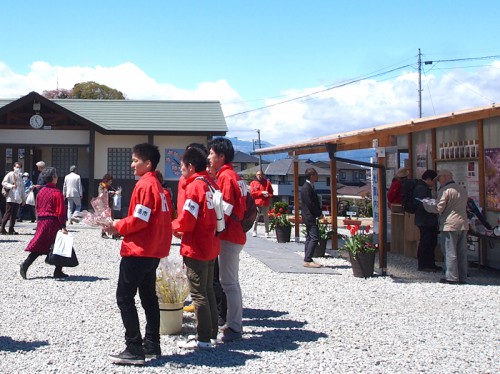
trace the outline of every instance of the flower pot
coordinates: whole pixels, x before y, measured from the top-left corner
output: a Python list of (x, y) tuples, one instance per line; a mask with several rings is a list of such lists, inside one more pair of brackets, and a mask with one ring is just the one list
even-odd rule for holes
[(171, 335), (180, 334), (182, 329), (183, 315), (183, 302), (179, 303), (159, 303), (160, 311), (160, 335)]
[(313, 257), (324, 257), (325, 255), (326, 248), (327, 244), (327, 239), (320, 239), (318, 242), (313, 254)]
[(283, 243), (290, 242), (291, 232), (291, 226), (277, 226), (279, 227), (275, 227), (276, 234), (278, 243)]
[(375, 252), (367, 253), (358, 253), (355, 259), (350, 251), (349, 254), (350, 259), (354, 276), (363, 278), (372, 277), (374, 272)]

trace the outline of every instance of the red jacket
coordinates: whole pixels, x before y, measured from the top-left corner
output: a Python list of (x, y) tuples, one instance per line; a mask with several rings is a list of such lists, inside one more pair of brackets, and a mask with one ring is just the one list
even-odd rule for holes
[[(257, 206), (270, 206), (271, 199), (273, 195), (273, 189), (271, 183), (267, 179), (257, 180), (252, 181), (250, 185), (250, 191), (251, 195), (254, 199)], [(267, 197), (263, 195), (262, 191), (267, 191), (268, 195)]]
[(211, 180), (207, 172), (203, 171), (192, 175), (185, 180), (183, 195), (185, 198), (183, 208), (178, 210), (178, 218), (172, 222), (172, 226), (173, 232), (182, 232), (181, 248), (180, 252), (182, 256), (204, 261), (214, 260), (218, 255), (220, 251), (220, 245), (219, 240), (216, 236), (216, 216), (214, 208), (211, 202), (211, 193), (205, 181), (196, 178), (202, 177), (208, 181), (215, 189), (219, 188)]
[(163, 189), (154, 172), (146, 172), (139, 180), (134, 188), (131, 198), (127, 217), (116, 222), (115, 226), (120, 234), (124, 236), (120, 253), (122, 257), (141, 257), (162, 258), (168, 256), (172, 239), (171, 218), (165, 194), (163, 193)]
[(40, 189), (39, 193), (37, 194), (36, 201), (36, 206), (37, 216), (41, 218), (44, 217), (56, 217), (60, 223), (62, 228), (66, 227), (66, 209), (64, 203), (64, 197), (61, 191), (57, 188), (55, 184), (51, 183), (47, 183), (44, 188)]
[(401, 204), (402, 202), (403, 193), (402, 184), (401, 180), (397, 178), (394, 178), (389, 189), (387, 196), (388, 203), (389, 209), (391, 206), (391, 204)]
[(246, 208), (246, 196), (248, 192), (246, 185), (239, 175), (234, 171), (231, 163), (223, 165), (217, 172), (217, 184), (222, 192), (223, 196), (226, 228), (218, 237), (222, 240), (226, 240), (236, 244), (246, 244), (246, 233), (244, 232), (240, 222), (243, 218)]

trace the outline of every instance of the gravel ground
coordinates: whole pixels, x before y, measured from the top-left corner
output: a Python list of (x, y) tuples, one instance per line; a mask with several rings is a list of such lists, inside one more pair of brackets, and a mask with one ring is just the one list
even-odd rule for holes
[[(500, 318), (499, 297), (500, 275), (497, 271), (471, 269), (468, 285), (455, 286), (436, 283), (441, 274), (416, 273), (416, 260), (396, 254), (388, 256), (390, 276), (365, 279), (354, 278), (348, 261), (329, 250), (330, 256), (317, 261), (337, 269), (340, 275), (276, 273), (243, 251), (241, 258), (240, 275), (244, 299), (244, 337), (241, 341), (218, 346), (214, 350), (187, 352), (176, 348), (176, 342), (194, 332), (193, 314), (185, 314), (182, 336), (162, 336), (163, 358), (149, 361), (145, 367), (116, 366), (108, 362), (107, 354), (120, 352), (124, 348), (123, 329), (118, 309), (115, 303), (115, 290), (118, 274), (120, 240), (101, 239), (99, 230), (79, 225), (70, 226), (80, 263), (79, 267), (65, 270), (71, 277), (61, 281), (51, 278), (53, 269), (39, 258), (28, 271), (28, 281), (19, 276), (19, 264), (27, 255), (24, 249), (34, 233), (34, 224), (17, 223), (18, 236), (0, 236), (0, 277), (2, 302), (0, 309), (0, 373), (106, 373), (167, 372), (174, 370), (179, 373), (294, 373), (317, 372), (344, 373), (500, 373)], [(300, 244), (289, 243), (297, 248), (298, 261), (301, 261)], [(178, 244), (173, 244), (172, 255), (178, 257)], [(138, 301), (142, 325), (143, 314)]]

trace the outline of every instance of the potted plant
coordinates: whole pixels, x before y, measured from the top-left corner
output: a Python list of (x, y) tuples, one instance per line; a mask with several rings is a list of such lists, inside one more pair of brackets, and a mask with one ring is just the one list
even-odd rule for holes
[(168, 257), (161, 259), (157, 270), (156, 287), (156, 291), (158, 298), (160, 309), (160, 334), (179, 334), (182, 328), (183, 308), (184, 302), (189, 294), (189, 283), (181, 262), (172, 260)]
[(343, 238), (345, 242), (342, 249), (348, 251), (352, 266), (354, 276), (367, 278), (373, 276), (376, 251), (378, 247), (373, 241), (373, 233), (370, 233), (370, 225), (363, 227), (357, 225), (353, 226), (349, 225), (347, 227), (351, 235), (345, 235)]
[(284, 202), (277, 202), (273, 204), (273, 209), (270, 210), (268, 214), (270, 225), (270, 230), (275, 230), (278, 242), (281, 243), (290, 241), (291, 231), (292, 224), (288, 218), (288, 205)]
[(324, 257), (328, 240), (331, 239), (333, 232), (331, 225), (327, 218), (323, 217), (318, 220), (319, 236), (319, 240), (314, 252), (313, 257)]

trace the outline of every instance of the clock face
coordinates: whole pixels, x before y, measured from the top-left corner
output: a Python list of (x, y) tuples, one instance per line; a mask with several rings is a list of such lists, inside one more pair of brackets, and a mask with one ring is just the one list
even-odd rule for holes
[(37, 114), (34, 114), (30, 119), (30, 124), (33, 128), (38, 129), (42, 127), (44, 122), (43, 117)]

